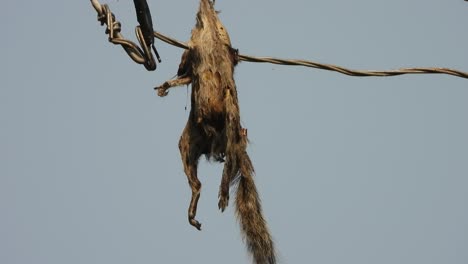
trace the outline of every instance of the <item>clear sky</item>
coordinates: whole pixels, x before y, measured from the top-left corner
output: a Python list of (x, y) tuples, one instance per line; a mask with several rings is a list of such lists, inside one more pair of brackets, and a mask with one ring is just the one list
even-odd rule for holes
[[(187, 212), (190, 193), (176, 144), (188, 117), (186, 87), (175, 89), (165, 98), (158, 98), (153, 88), (176, 74), (182, 50), (158, 41), (157, 45), (163, 61), (155, 72), (149, 72), (129, 59), (122, 49), (109, 43), (89, 1), (5, 1), (0, 11), (2, 33), (0, 70), (0, 263), (9, 264), (250, 263), (231, 206), (223, 214), (217, 210), (217, 193), (223, 166), (201, 160), (199, 175), (203, 185), (198, 214), (204, 230), (200, 233), (187, 223)], [(240, 62), (236, 74), (243, 125), (249, 129), (249, 152), (257, 172), (256, 181), (263, 202), (264, 212), (279, 251), (281, 263), (360, 264), (468, 264), (468, 80), (444, 75), (419, 75), (382, 78), (356, 78), (314, 69)], [(216, 6), (236, 48), (243, 54), (314, 60), (359, 69), (392, 69), (402, 67), (447, 67), (468, 71), (468, 3), (461, 0), (392, 0), (316, 1), (218, 0)], [(188, 41), (199, 1), (149, 0), (156, 29), (179, 40)], [(134, 28), (137, 24), (132, 0), (107, 0), (122, 25), (123, 34), (135, 41)]]

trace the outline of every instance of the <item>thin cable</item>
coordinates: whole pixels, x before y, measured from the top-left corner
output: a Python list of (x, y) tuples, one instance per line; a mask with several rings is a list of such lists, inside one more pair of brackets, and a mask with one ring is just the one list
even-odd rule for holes
[[(468, 73), (448, 68), (437, 68), (433, 67), (429, 68), (404, 68), (393, 70), (382, 71), (370, 70), (354, 70), (331, 64), (324, 64), (311, 61), (283, 59), (270, 57), (257, 57), (239, 54), (238, 56), (241, 61), (261, 63), (268, 63), (281, 65), (298, 66), (310, 67), (313, 68), (338, 72), (346, 75), (358, 77), (367, 77), (371, 76), (378, 77), (385, 77), (409, 74), (445, 74), (468, 79)], [(185, 43), (164, 35), (158, 32), (154, 32), (155, 37), (171, 45), (179, 47), (179, 48), (188, 49), (188, 45)]]
[(267, 57), (262, 58), (249, 56), (245, 55), (239, 55), (240, 59), (244, 61), (252, 62), (269, 63), (283, 65), (287, 65), (302, 66), (326, 70), (338, 72), (347, 75), (351, 76), (364, 77), (372, 76), (379, 77), (384, 77), (401, 75), (406, 74), (446, 74), (468, 79), (468, 73), (460, 71), (447, 68), (404, 68), (393, 70), (380, 71), (372, 70), (358, 70), (348, 69), (340, 66), (328, 64), (324, 64), (318, 63), (312, 61), (298, 60), (290, 60)]

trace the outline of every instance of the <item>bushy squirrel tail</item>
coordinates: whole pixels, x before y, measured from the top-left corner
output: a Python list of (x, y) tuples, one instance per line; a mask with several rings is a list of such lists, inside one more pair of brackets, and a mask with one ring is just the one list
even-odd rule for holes
[(254, 168), (246, 150), (247, 146), (247, 130), (242, 128), (240, 124), (239, 106), (237, 100), (237, 93), (234, 81), (229, 85), (225, 95), (226, 118), (225, 122), (226, 126), (226, 156), (225, 169), (223, 177), (227, 177), (227, 182), (237, 186), (236, 202), (236, 213), (240, 223), (241, 231), (246, 243), (249, 252), (251, 253), (256, 264), (276, 264), (276, 255), (273, 241), (268, 229), (267, 224), (262, 214), (261, 202), (253, 179), (254, 173)]
[(274, 243), (268, 229), (267, 224), (262, 214), (261, 202), (253, 178), (253, 167), (247, 153), (244, 153), (241, 163), (241, 174), (238, 183), (236, 198), (236, 213), (240, 223), (241, 231), (245, 240), (248, 250), (251, 253), (256, 264), (276, 264), (276, 255), (274, 247)]

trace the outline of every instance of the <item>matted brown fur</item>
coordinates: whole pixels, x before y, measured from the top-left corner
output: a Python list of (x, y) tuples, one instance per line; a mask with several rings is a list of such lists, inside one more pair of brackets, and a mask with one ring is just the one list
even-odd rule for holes
[(254, 169), (246, 151), (247, 143), (247, 131), (241, 127), (236, 87), (233, 76), (234, 72), (234, 67), (237, 63), (237, 51), (232, 48), (228, 33), (219, 19), (211, 1), (207, 0), (201, 0), (196, 20), (196, 25), (192, 32), (188, 50), (183, 54), (176, 79), (168, 81), (157, 88), (160, 96), (166, 96), (168, 89), (175, 86), (192, 84), (191, 109), (188, 121), (179, 142), (179, 146), (185, 172), (192, 190), (192, 196), (188, 212), (188, 219), (191, 225), (201, 230), (201, 224), (195, 219), (198, 200), (200, 196), (201, 184), (197, 176), (197, 167), (199, 159), (202, 154), (215, 161), (224, 162), (224, 168), (219, 193), (218, 207), (223, 211), (228, 205), (230, 185), (237, 185), (236, 203), (236, 211), (247, 246), (256, 264), (276, 264), (276, 257), (273, 242), (262, 214), (261, 205), (253, 178)]

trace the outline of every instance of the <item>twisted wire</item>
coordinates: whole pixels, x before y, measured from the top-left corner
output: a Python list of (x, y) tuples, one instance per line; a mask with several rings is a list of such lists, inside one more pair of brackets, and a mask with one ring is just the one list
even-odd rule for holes
[[(293, 66), (302, 66), (325, 70), (338, 72), (346, 75), (358, 77), (368, 77), (372, 76), (377, 77), (383, 77), (396, 76), (406, 74), (445, 74), (468, 79), (468, 72), (460, 71), (448, 68), (438, 68), (434, 67), (426, 68), (404, 68), (393, 70), (380, 71), (372, 70), (354, 70), (331, 64), (325, 64), (304, 60), (296, 60), (284, 59), (269, 57), (257, 57), (239, 54), (238, 56), (239, 60), (248, 62), (265, 63)], [(158, 32), (154, 32), (155, 37), (171, 45), (179, 47), (179, 48), (188, 49), (188, 45), (185, 43), (164, 35)]]
[(437, 68), (433, 67), (429, 68), (404, 68), (393, 70), (380, 71), (372, 70), (356, 70), (350, 69), (335, 65), (318, 63), (317, 62), (302, 60), (291, 60), (267, 57), (256, 57), (244, 55), (239, 55), (240, 59), (244, 61), (276, 64), (283, 65), (289, 65), (302, 66), (338, 72), (346, 75), (360, 77), (370, 77), (368, 76), (381, 77), (396, 76), (406, 74), (445, 74), (468, 79), (468, 73), (460, 71), (447, 68)]
[(105, 33), (109, 35), (109, 41), (116, 45), (121, 45), (133, 61), (139, 64), (143, 64), (147, 70), (151, 71), (156, 69), (156, 63), (154, 59), (153, 55), (148, 45), (147, 45), (142, 32), (140, 26), (136, 26), (135, 33), (140, 44), (142, 48), (141, 48), (133, 42), (129, 40), (125, 39), (121, 33), (121, 26), (120, 22), (116, 21), (115, 16), (111, 11), (108, 5), (104, 4), (102, 5), (96, 0), (90, 0), (97, 13), (97, 18), (101, 25), (106, 25), (106, 29)]

